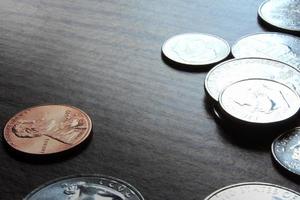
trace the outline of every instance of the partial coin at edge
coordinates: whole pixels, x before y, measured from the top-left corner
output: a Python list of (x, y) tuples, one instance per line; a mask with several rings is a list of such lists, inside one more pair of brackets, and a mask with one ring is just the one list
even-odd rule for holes
[(282, 167), (291, 172), (297, 175), (300, 175), (300, 127), (297, 127), (284, 133), (276, 139), (274, 141), (272, 144), (272, 154), (274, 158)]

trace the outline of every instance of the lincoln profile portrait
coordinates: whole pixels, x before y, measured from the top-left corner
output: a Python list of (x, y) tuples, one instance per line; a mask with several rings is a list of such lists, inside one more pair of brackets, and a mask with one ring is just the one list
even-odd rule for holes
[(83, 131), (83, 130), (87, 129), (84, 119), (80, 115), (76, 114), (72, 114), (70, 111), (66, 111), (64, 116), (60, 119), (53, 119), (46, 116), (39, 118), (41, 119), (25, 120), (17, 120), (12, 128), (12, 132), (18, 137), (25, 138), (33, 138), (43, 136), (47, 136), (55, 140), (59, 141), (63, 143), (72, 145), (76, 142), (78, 137)]

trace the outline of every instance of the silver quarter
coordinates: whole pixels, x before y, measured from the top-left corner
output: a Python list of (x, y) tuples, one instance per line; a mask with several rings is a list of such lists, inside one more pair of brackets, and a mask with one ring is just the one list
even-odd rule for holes
[(267, 58), (277, 60), (288, 64), (300, 70), (300, 38), (295, 36), (290, 35), (281, 33), (256, 33), (258, 34), (249, 35), (242, 38), (237, 41), (232, 47), (232, 55), (236, 58), (254, 57)]
[(162, 52), (164, 56), (173, 61), (180, 64), (196, 66), (202, 66), (217, 63), (225, 59), (230, 53), (230, 47), (228, 43), (223, 39), (219, 37), (212, 35), (200, 33), (185, 33), (187, 34), (182, 34), (174, 36), (169, 39), (163, 44), (162, 48)]
[(258, 10), (258, 14), (261, 19), (267, 23), (273, 26), (278, 28), (283, 29), (290, 31), (294, 31), (299, 32), (300, 30), (300, 4), (299, 0), (268, 0), (264, 2), (263, 2), (259, 8)]
[(300, 194), (290, 189), (280, 186), (268, 183), (253, 182), (250, 182), (246, 183), (241, 183), (233, 185), (228, 186), (216, 191), (204, 199), (207, 200), (293, 200), (300, 200)]
[(144, 200), (141, 194), (132, 186), (124, 181), (111, 177), (107, 176), (97, 175), (80, 175), (74, 176), (66, 177), (52, 181), (38, 188), (26, 196), (23, 200), (80, 200), (88, 200), (92, 199), (97, 200)]
[(217, 101), (220, 93), (227, 86), (235, 82), (246, 79), (253, 78), (259, 78), (275, 80), (278, 82), (282, 83), (297, 91), (298, 94), (300, 94), (300, 72), (296, 69), (289, 65), (281, 62), (269, 59), (259, 58), (241, 58), (237, 59), (234, 59), (221, 63), (210, 70), (206, 77), (205, 82), (205, 90), (209, 96), (214, 100)]
[(246, 79), (232, 84), (223, 90), (219, 97), (219, 103), (221, 110), (233, 119), (236, 119), (243, 122), (259, 124), (266, 124), (284, 121), (289, 119), (293, 117), (298, 111), (300, 107), (300, 98), (296, 92), (285, 85), (278, 82), (272, 80), (262, 79)]
[(280, 136), (276, 139), (274, 141), (272, 144), (272, 154), (276, 161), (283, 167), (289, 171), (298, 175), (300, 175), (300, 127), (298, 127), (289, 131), (288, 131)]

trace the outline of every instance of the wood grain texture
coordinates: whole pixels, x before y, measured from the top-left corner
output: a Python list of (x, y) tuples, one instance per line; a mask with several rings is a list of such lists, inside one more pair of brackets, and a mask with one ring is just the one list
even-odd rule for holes
[(0, 189), (1, 199), (20, 199), (39, 185), (56, 178), (69, 175), (93, 173), (109, 175), (125, 180), (139, 189), (147, 200), (189, 200), (202, 199), (215, 190), (226, 185), (247, 181), (259, 181), (279, 184), (299, 191), (299, 182), (283, 174), (273, 165), (269, 146), (265, 144), (242, 145), (227, 136), (227, 132), (218, 126), (209, 111), (205, 102), (204, 81), (207, 72), (195, 73), (177, 70), (162, 62), (160, 49), (163, 42), (175, 34), (189, 32), (202, 32), (218, 35), (232, 43), (245, 34), (264, 31), (257, 22), (257, 9), (262, 0), (191, 0), (187, 1), (171, 0), (160, 1), (134, 0), (121, 1), (117, 0), (50, 0), (1, 0), (0, 5), (0, 121), (2, 128), (8, 119), (18, 111), (31, 106), (48, 103), (74, 105), (86, 111), (92, 117), (94, 135), (92, 141), (82, 152), (58, 162), (34, 163), (22, 160), (8, 153), (3, 144), (0, 153)]

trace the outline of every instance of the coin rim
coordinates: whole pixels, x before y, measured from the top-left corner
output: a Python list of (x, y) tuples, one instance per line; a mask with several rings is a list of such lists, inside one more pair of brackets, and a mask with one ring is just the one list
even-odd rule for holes
[[(220, 37), (216, 35), (204, 33), (194, 32), (190, 32), (186, 33), (183, 33), (172, 36), (166, 40), (163, 44), (161, 48), (161, 51), (166, 58), (174, 62), (182, 65), (191, 66), (205, 66), (215, 64), (220, 62), (227, 58), (230, 55), (231, 51), (231, 47), (227, 41), (221, 37)], [(186, 35), (196, 35), (194, 34), (199, 35), (203, 35), (213, 37), (221, 41), (227, 46), (226, 50), (227, 50), (226, 56), (225, 56), (220, 59), (216, 60), (216, 58), (214, 62), (213, 62), (197, 64), (191, 63), (177, 62), (179, 61), (171, 59), (169, 56), (168, 57), (164, 50), (167, 43), (168, 43), (175, 38), (178, 37)]]
[(279, 140), (282, 137), (288, 135), (292, 132), (296, 130), (300, 130), (300, 127), (294, 127), (294, 128), (287, 131), (283, 133), (275, 139), (274, 140), (272, 143), (271, 148), (272, 155), (274, 159), (275, 159), (278, 164), (279, 164), (285, 169), (294, 174), (299, 175), (300, 175), (300, 170), (299, 172), (295, 172), (295, 171), (288, 167), (278, 158), (276, 153), (275, 150), (275, 145)]
[[(204, 89), (207, 94), (208, 94), (209, 98), (213, 100), (215, 103), (218, 102), (219, 93), (217, 99), (215, 99), (212, 95), (210, 90), (208, 86), (208, 79), (213, 71), (222, 66), (223, 65), (224, 65), (231, 62), (235, 62), (239, 60), (268, 60), (273, 62), (277, 62), (285, 65), (292, 68), (299, 73), (299, 77), (300, 75), (300, 71), (294, 67), (288, 64), (281, 61), (279, 61), (272, 59), (268, 58), (252, 57), (246, 57), (242, 58), (236, 58), (230, 59), (226, 61), (220, 63), (211, 69), (207, 74), (204, 81)], [(225, 89), (223, 88), (224, 89), (220, 91), (220, 93)]]
[(125, 185), (129, 188), (134, 191), (140, 200), (144, 200), (144, 198), (140, 192), (133, 186), (125, 181), (122, 180), (114, 177), (100, 174), (80, 174), (76, 175), (71, 175), (58, 178), (51, 180), (43, 184), (36, 188), (28, 194), (25, 196), (23, 200), (30, 200), (29, 198), (33, 196), (35, 194), (42, 189), (55, 183), (60, 181), (75, 178), (82, 178), (87, 177), (100, 178), (104, 178), (119, 182)]
[[(258, 35), (281, 35), (292, 38), (299, 40), (299, 44), (300, 42), (300, 38), (294, 35), (289, 34), (285, 33), (277, 32), (257, 32), (253, 34), (247, 34), (239, 38), (235, 41), (231, 47), (231, 53), (234, 58), (249, 58), (247, 57), (236, 57), (234, 53), (234, 49), (240, 41), (249, 37), (255, 36)], [(281, 62), (285, 63), (289, 65), (291, 64), (281, 61), (277, 60), (275, 60), (280, 62)], [(291, 65), (294, 69), (295, 68), (299, 71), (297, 68)], [(267, 59), (274, 59), (274, 60), (276, 59), (272, 58), (265, 58)], [(264, 58), (266, 57), (256, 57), (259, 58)]]
[(300, 193), (297, 192), (291, 189), (278, 185), (270, 183), (260, 182), (241, 182), (243, 183), (239, 183), (226, 186), (219, 189), (215, 191), (206, 197), (204, 200), (209, 200), (216, 195), (222, 192), (223, 191), (228, 190), (228, 189), (242, 186), (249, 185), (260, 185), (269, 186), (285, 190), (295, 194), (299, 196), (300, 198)]
[[(299, 94), (288, 86), (284, 84), (274, 80), (262, 78), (248, 78), (250, 79), (245, 79), (237, 81), (225, 87), (219, 95), (218, 100), (218, 104), (221, 109), (221, 112), (223, 112), (232, 119), (233, 119), (236, 121), (237, 121), (249, 124), (261, 125), (265, 125), (269, 124), (278, 123), (285, 121), (294, 117), (300, 110), (300, 98)], [(222, 97), (225, 91), (230, 87), (238, 83), (242, 82), (253, 81), (257, 81), (255, 80), (260, 80), (272, 82), (279, 84), (285, 87), (294, 93), (295, 95), (298, 99), (298, 108), (296, 112), (292, 115), (286, 118), (279, 120), (268, 122), (262, 122), (250, 121), (239, 118), (233, 115), (225, 109), (224, 108), (222, 101)]]
[[(67, 151), (76, 147), (81, 144), (91, 135), (92, 129), (93, 124), (91, 119), (87, 113), (80, 109), (74, 106), (69, 105), (65, 104), (41, 104), (43, 105), (32, 106), (24, 109), (18, 112), (11, 117), (9, 119), (6, 123), (3, 129), (3, 137), (6, 143), (7, 144), (12, 148), (20, 152), (30, 155), (36, 155), (40, 156), (45, 155), (53, 155), (58, 154), (58, 153)], [(60, 106), (72, 108), (79, 111), (86, 117), (88, 122), (89, 128), (86, 135), (75, 145), (73, 145), (70, 147), (61, 151), (57, 151), (49, 153), (45, 153), (41, 154), (42, 153), (33, 153), (25, 151), (21, 149), (16, 148), (9, 143), (6, 136), (8, 133), (6, 132), (6, 128), (13, 118), (17, 116), (23, 112), (30, 109), (41, 107), (43, 107), (44, 106)]]
[(265, 22), (270, 25), (277, 28), (289, 31), (298, 32), (300, 32), (300, 27), (299, 29), (295, 29), (287, 27), (280, 26), (273, 24), (275, 23), (270, 22), (267, 20), (265, 18), (261, 10), (262, 10), (262, 9), (265, 4), (270, 2), (270, 4), (272, 0), (265, 0), (264, 3), (263, 1), (259, 7), (257, 12), (259, 17)]

